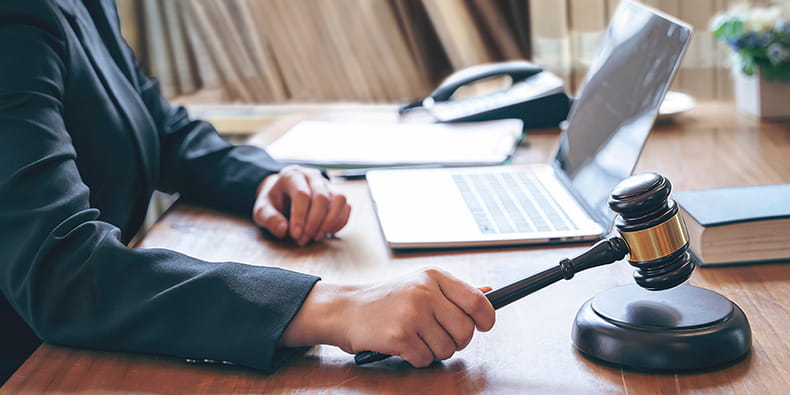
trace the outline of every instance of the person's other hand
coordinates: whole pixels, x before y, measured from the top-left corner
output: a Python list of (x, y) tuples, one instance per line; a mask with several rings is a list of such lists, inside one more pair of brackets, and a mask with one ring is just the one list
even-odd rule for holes
[(303, 346), (317, 344), (334, 344), (350, 354), (368, 350), (398, 356), (417, 367), (425, 367), (436, 361), (446, 359), (467, 346), (471, 340), (475, 329), (488, 332), (495, 323), (495, 310), (483, 292), (443, 271), (435, 269), (427, 269), (398, 280), (366, 286), (340, 286), (318, 282), (308, 296), (300, 310), (281, 338), (279, 343), (284, 346)]
[(301, 246), (313, 241), (325, 239), (344, 227), (348, 220), (351, 208), (345, 195), (336, 191), (317, 169), (294, 166), (286, 166), (278, 173), (267, 176), (259, 186), (253, 213), (253, 221), (276, 237), (282, 239), (289, 237)]

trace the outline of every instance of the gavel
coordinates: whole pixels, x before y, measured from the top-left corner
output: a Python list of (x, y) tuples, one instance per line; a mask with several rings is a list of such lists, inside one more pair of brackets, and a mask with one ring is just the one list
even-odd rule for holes
[[(635, 269), (633, 276), (637, 284), (646, 290), (657, 291), (673, 288), (687, 280), (695, 268), (695, 264), (688, 251), (688, 237), (685, 224), (674, 200), (670, 199), (671, 185), (669, 180), (657, 173), (642, 173), (625, 179), (614, 187), (608, 202), (609, 207), (618, 214), (615, 223), (619, 236), (599, 241), (588, 250), (575, 258), (561, 260), (557, 266), (485, 294), (496, 310), (562, 279), (569, 280), (578, 272), (618, 261), (629, 255), (629, 262)], [(368, 351), (355, 355), (356, 364), (361, 365), (385, 359), (391, 355)]]

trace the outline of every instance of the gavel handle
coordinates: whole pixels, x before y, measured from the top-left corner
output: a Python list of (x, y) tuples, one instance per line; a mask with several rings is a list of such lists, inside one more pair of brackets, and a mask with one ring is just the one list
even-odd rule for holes
[[(617, 236), (609, 239), (599, 241), (587, 251), (573, 259), (563, 259), (558, 265), (504, 287), (491, 291), (485, 294), (495, 309), (501, 308), (534, 292), (563, 279), (570, 280), (577, 272), (594, 267), (612, 263), (622, 259), (628, 252), (628, 248), (625, 242)], [(390, 355), (371, 351), (364, 351), (354, 355), (356, 365), (362, 365), (382, 360), (390, 357)]]

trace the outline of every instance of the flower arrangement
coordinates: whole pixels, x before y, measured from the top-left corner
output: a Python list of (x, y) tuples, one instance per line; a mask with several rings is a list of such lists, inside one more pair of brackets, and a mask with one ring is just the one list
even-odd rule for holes
[(736, 6), (725, 12), (714, 17), (711, 23), (711, 29), (714, 37), (728, 44), (733, 52), (733, 64), (734, 70), (740, 70), (745, 74), (751, 76), (757, 71), (767, 80), (779, 80), (790, 83), (790, 0), (774, 1), (774, 5), (763, 7), (758, 7), (745, 4)]

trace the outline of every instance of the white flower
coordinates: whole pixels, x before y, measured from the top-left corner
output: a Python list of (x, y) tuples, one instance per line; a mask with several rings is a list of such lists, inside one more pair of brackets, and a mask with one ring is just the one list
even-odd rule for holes
[(787, 49), (782, 46), (782, 45), (778, 43), (774, 43), (767, 47), (766, 53), (768, 57), (770, 62), (775, 65), (784, 61), (787, 60), (790, 55)]
[(752, 7), (749, 3), (741, 3), (734, 5), (729, 9), (728, 14), (741, 16), (739, 15), (744, 15), (748, 14)]
[(782, 13), (782, 9), (778, 6), (773, 6), (768, 8), (753, 8), (747, 13), (744, 19), (744, 29), (747, 31), (763, 32), (772, 30), (777, 23), (781, 19)]
[(709, 25), (709, 29), (713, 31), (714, 31), (720, 27), (721, 25), (729, 20), (729, 14), (723, 13), (722, 13), (715, 15), (711, 20)]

